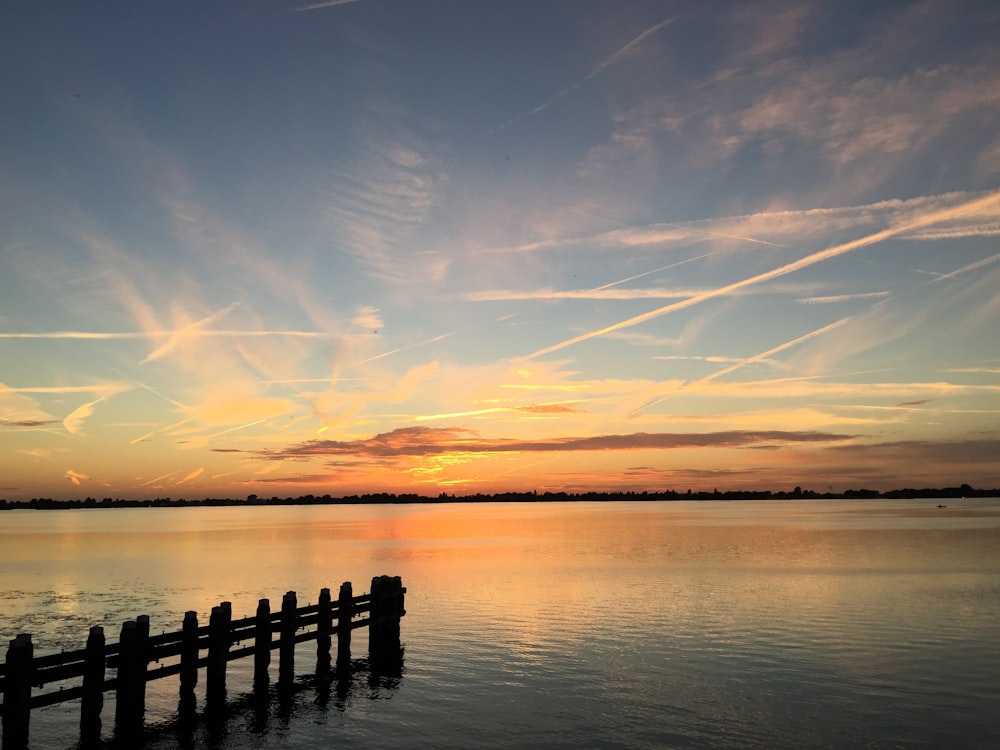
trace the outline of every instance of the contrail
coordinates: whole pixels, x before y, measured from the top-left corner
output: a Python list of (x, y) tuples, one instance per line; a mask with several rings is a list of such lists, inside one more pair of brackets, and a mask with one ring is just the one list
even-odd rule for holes
[(348, 4), (360, 1), (358, 0), (324, 0), (324, 1), (302, 6), (294, 9), (293, 12), (301, 12)]
[(1000, 260), (1000, 254), (997, 254), (981, 260), (964, 266), (946, 274), (940, 274), (929, 283), (941, 282), (940, 281), (954, 278), (970, 271), (977, 270)]
[(1000, 191), (968, 202), (956, 207), (934, 211), (911, 221), (819, 251), (775, 269), (717, 288), (633, 317), (600, 329), (579, 335), (548, 347), (536, 351), (522, 359), (531, 359), (560, 350), (580, 342), (617, 330), (633, 326), (675, 311), (696, 305), (707, 300), (726, 295), (740, 289), (774, 279), (879, 242), (914, 229), (949, 220), (1000, 203)]
[(542, 104), (529, 111), (516, 116), (488, 132), (491, 134), (514, 123), (537, 114), (541, 112), (576, 89), (605, 69), (619, 60), (640, 43), (643, 39), (659, 30), (673, 21), (672, 17), (668, 18), (646, 29), (614, 53), (602, 61), (585, 76), (569, 86), (563, 89)]
[(717, 379), (753, 363), (766, 359), (775, 354), (797, 345), (814, 337), (822, 335), (844, 325), (851, 318), (844, 318), (789, 341), (785, 342), (764, 352), (748, 357), (720, 370), (696, 380), (684, 383), (667, 393), (649, 400), (628, 414), (630, 418), (635, 417), (647, 409), (665, 400), (686, 388)]
[(427, 340), (403, 346), (363, 360), (355, 363), (357, 365), (368, 363), (384, 358), (405, 350), (424, 345), (434, 343), (454, 335), (456, 332), (453, 331)]
[(199, 337), (276, 337), (309, 338), (333, 337), (339, 334), (316, 331), (281, 330), (213, 329), (198, 329), (185, 328), (175, 329), (154, 330), (143, 332), (98, 332), (76, 331), (26, 332), (0, 332), (0, 339), (36, 339), (57, 340), (61, 339), (84, 340), (129, 340), (146, 339), (152, 337), (168, 337), (183, 333)]
[(597, 292), (659, 272), (704, 258), (709, 257), (712, 253), (707, 253), (667, 265), (648, 271), (594, 288), (588, 291)]

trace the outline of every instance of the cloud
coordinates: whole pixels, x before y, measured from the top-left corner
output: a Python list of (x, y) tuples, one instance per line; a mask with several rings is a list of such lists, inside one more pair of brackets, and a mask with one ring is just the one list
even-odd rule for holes
[(12, 388), (0, 381), (0, 424), (7, 426), (33, 428), (49, 425), (59, 421), (52, 415), (43, 410), (33, 398), (23, 395), (26, 391), (21, 388)]
[(917, 465), (928, 464), (943, 465), (958, 464), (963, 465), (978, 464), (995, 465), (1000, 452), (1000, 439), (973, 439), (953, 441), (901, 441), (838, 446), (832, 446), (832, 450), (845, 453), (857, 453), (874, 462), (884, 461), (901, 462)]
[(76, 435), (81, 433), (84, 421), (93, 414), (94, 407), (104, 399), (100, 398), (84, 404), (78, 407), (65, 417), (63, 421), (64, 428), (71, 434)]
[(367, 331), (372, 330), (376, 331), (384, 327), (384, 323), (379, 314), (378, 308), (370, 305), (362, 305), (357, 310), (351, 321), (353, 327)]
[(370, 112), (364, 125), (359, 127), (360, 142), (343, 165), (329, 176), (329, 185), (323, 193), (318, 219), (321, 230), (330, 236), (354, 258), (362, 272), (376, 280), (401, 285), (439, 281), (446, 276), (449, 260), (435, 251), (426, 251), (414, 246), (439, 203), (441, 191), (448, 181), (448, 176), (433, 144), (418, 135), (403, 128), (393, 113)]
[(97, 405), (117, 394), (130, 389), (130, 386), (123, 384), (108, 384), (98, 387), (91, 387), (91, 391), (96, 391), (102, 394), (96, 399), (83, 404), (72, 411), (63, 419), (63, 427), (72, 435), (82, 434), (83, 424), (93, 413)]
[(745, 447), (762, 443), (821, 443), (851, 440), (855, 436), (817, 432), (761, 431), (757, 432), (737, 431), (706, 433), (641, 433), (529, 440), (501, 439), (482, 439), (477, 432), (464, 428), (408, 427), (377, 435), (370, 439), (349, 441), (317, 440), (309, 441), (283, 449), (254, 451), (253, 455), (274, 460), (345, 456), (375, 458), (431, 456), (452, 453), (497, 453), (656, 450), (699, 447)]
[[(851, 399), (865, 403), (885, 398), (897, 403), (900, 399), (915, 400), (948, 396), (966, 396), (980, 398), (991, 398), (1000, 393), (1000, 385), (980, 385), (960, 384), (943, 381), (908, 382), (859, 382), (825, 381), (818, 376), (805, 376), (800, 377), (750, 381), (719, 381), (699, 382), (689, 387), (687, 392), (697, 392), (704, 396), (755, 399)], [(842, 404), (837, 408), (847, 408), (850, 404)]]
[(36, 420), (28, 419), (15, 421), (0, 417), (0, 424), (6, 426), (32, 428), (42, 427), (55, 424), (60, 424), (59, 420), (54, 419), (48, 420)]
[(75, 471), (71, 469), (67, 469), (63, 476), (75, 486), (80, 486), (82, 482), (91, 479), (88, 475)]

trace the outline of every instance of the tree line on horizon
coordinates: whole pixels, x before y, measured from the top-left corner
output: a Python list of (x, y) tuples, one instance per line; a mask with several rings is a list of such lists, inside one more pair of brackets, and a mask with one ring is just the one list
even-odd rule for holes
[(951, 499), (985, 497), (1000, 497), (1000, 488), (979, 489), (963, 484), (957, 487), (933, 488), (907, 488), (884, 491), (869, 489), (849, 489), (842, 492), (818, 492), (796, 486), (792, 491), (754, 490), (708, 491), (623, 491), (570, 493), (566, 492), (510, 492), (486, 494), (457, 495), (443, 492), (434, 497), (410, 493), (375, 493), (334, 497), (328, 494), (318, 496), (310, 494), (297, 497), (265, 498), (252, 493), (244, 499), (226, 498), (187, 499), (166, 497), (149, 499), (95, 498), (60, 500), (49, 498), (34, 498), (29, 501), (10, 501), (0, 498), (0, 510), (35, 509), (150, 507), (295, 505), (338, 505), (448, 503), (613, 501), (739, 500), (846, 499)]

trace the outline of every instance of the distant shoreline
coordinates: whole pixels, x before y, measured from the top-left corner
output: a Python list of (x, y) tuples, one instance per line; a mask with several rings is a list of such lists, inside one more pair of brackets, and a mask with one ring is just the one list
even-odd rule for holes
[(747, 490), (723, 491), (689, 491), (595, 492), (574, 493), (558, 492), (518, 492), (464, 495), (454, 495), (443, 492), (434, 497), (415, 494), (376, 493), (338, 497), (309, 495), (282, 498), (276, 497), (266, 498), (251, 494), (244, 499), (222, 498), (189, 499), (181, 498), (127, 499), (117, 498), (61, 500), (38, 498), (23, 502), (0, 499), (0, 510), (31, 509), (35, 510), (98, 509), (133, 507), (208, 507), (253, 506), (415, 504), (525, 502), (590, 502), (724, 500), (796, 500), (805, 499), (828, 500), (859, 499), (954, 499), (1000, 497), (1000, 489), (978, 489), (965, 484), (958, 487), (913, 489), (908, 488), (885, 491), (861, 489), (822, 493), (797, 487), (793, 491)]

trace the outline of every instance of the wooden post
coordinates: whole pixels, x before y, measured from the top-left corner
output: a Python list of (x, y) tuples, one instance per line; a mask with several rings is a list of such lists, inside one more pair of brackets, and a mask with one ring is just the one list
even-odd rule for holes
[(317, 675), (326, 674), (329, 670), (331, 662), (331, 652), (332, 612), (331, 593), (329, 588), (323, 588), (320, 592), (318, 602), (317, 631), (317, 656), (316, 671)]
[(398, 642), (400, 638), (400, 618), (405, 614), (404, 603), (404, 591), (400, 576), (395, 576), (390, 579), (391, 601), (391, 618), (389, 630), (389, 636), (394, 642)]
[(267, 687), (269, 680), (269, 675), (268, 671), (271, 658), (271, 651), (272, 635), (270, 617), (270, 607), (268, 598), (260, 598), (256, 615), (254, 653), (254, 688), (259, 691)]
[(291, 682), (294, 677), (294, 661), (297, 600), (295, 591), (288, 591), (283, 597), (282, 601), (279, 646), (279, 681), (284, 683)]
[(350, 653), (353, 611), (353, 600), (352, 585), (349, 581), (341, 584), (338, 600), (338, 624), (337, 628), (338, 640), (337, 665), (338, 670), (350, 668)]
[(80, 747), (91, 747), (99, 744), (102, 725), (101, 714), (104, 701), (103, 691), (106, 661), (105, 652), (106, 640), (102, 626), (92, 626), (90, 630), (86, 646), (86, 653), (84, 657), (84, 670), (82, 688), (80, 727)]
[(370, 620), (369, 629), (369, 663), (374, 673), (390, 676), (397, 676), (401, 673), (402, 661), (399, 620), (403, 613), (403, 589), (400, 577), (380, 576), (372, 579)]
[(209, 624), (208, 662), (206, 669), (206, 698), (208, 702), (213, 703), (219, 702), (224, 703), (226, 691), (225, 685), (227, 660), (230, 637), (229, 627), (231, 622), (231, 602), (222, 602), (218, 607), (212, 607)]
[(147, 671), (150, 653), (149, 641), (150, 629), (150, 615), (141, 615), (136, 618), (136, 637), (135, 690), (136, 712), (140, 730), (143, 726), (145, 707), (145, 693), (147, 678)]
[(30, 700), (32, 673), (33, 647), (30, 634), (20, 634), (10, 641), (6, 656), (6, 678), (4, 696), (2, 725), (3, 731), (2, 750), (23, 750), (28, 747), (30, 716)]
[(183, 620), (181, 636), (180, 671), (180, 695), (182, 704), (193, 706), (195, 689), (198, 679), (198, 658), (199, 654), (198, 633), (198, 620), (196, 611), (186, 611)]
[(382, 576), (376, 576), (371, 580), (370, 595), (369, 626), (369, 660), (372, 665), (378, 660), (380, 649), (382, 630), (383, 604)]
[(140, 659), (139, 650), (141, 645), (140, 640), (139, 624), (135, 621), (126, 621), (122, 626), (119, 644), (116, 698), (115, 733), (116, 743), (122, 746), (138, 745), (138, 738), (142, 728), (142, 702), (136, 698), (144, 686), (140, 687), (137, 680), (138, 665)]

